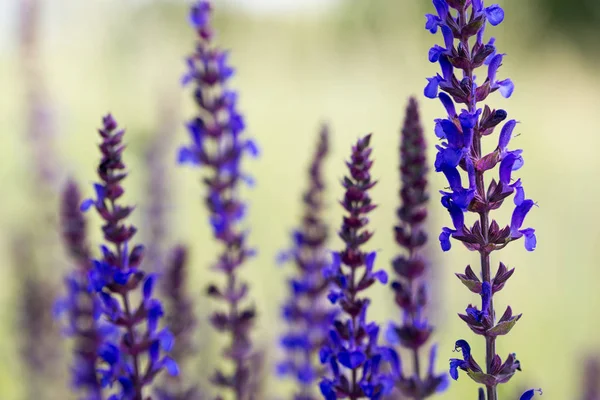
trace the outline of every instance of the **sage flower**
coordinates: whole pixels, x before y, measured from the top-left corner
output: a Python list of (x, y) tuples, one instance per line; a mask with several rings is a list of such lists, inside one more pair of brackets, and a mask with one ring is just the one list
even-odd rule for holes
[[(526, 197), (521, 180), (513, 178), (513, 173), (523, 166), (522, 150), (508, 149), (516, 124), (515, 120), (507, 120), (500, 130), (495, 149), (486, 155), (482, 150), (482, 140), (492, 135), (494, 131), (507, 117), (507, 112), (480, 105), (492, 93), (497, 91), (507, 99), (514, 93), (514, 84), (509, 78), (500, 79), (498, 72), (506, 55), (497, 52), (495, 39), (483, 42), (486, 25), (496, 26), (504, 20), (505, 14), (499, 5), (484, 6), (483, 0), (432, 0), (437, 14), (426, 16), (426, 28), (433, 33), (441, 30), (445, 46), (435, 45), (429, 52), (429, 60), (440, 64), (441, 74), (428, 78), (424, 93), (427, 98), (439, 98), (447, 114), (445, 118), (435, 120), (435, 134), (442, 142), (436, 146), (438, 151), (434, 165), (436, 171), (443, 173), (448, 181), (449, 188), (441, 192), (441, 203), (449, 212), (453, 227), (444, 227), (439, 238), (443, 251), (451, 250), (452, 239), (462, 242), (468, 250), (479, 252), (481, 261), (481, 273), (479, 277), (468, 265), (464, 274), (458, 274), (459, 279), (473, 292), (481, 297), (481, 308), (470, 305), (460, 317), (474, 333), (484, 336), (486, 344), (485, 364), (483, 368), (477, 364), (466, 341), (460, 340), (456, 342), (464, 357), (450, 360), (450, 373), (453, 379), (458, 379), (458, 371), (463, 370), (477, 383), (485, 385), (487, 400), (497, 400), (497, 385), (508, 381), (521, 366), (513, 352), (502, 361), (496, 350), (496, 337), (507, 334), (520, 318), (520, 314), (514, 315), (509, 305), (500, 319), (496, 319), (493, 300), (494, 293), (502, 289), (514, 271), (501, 264), (493, 277), (490, 261), (490, 254), (505, 247), (511, 242), (524, 238), (525, 249), (533, 251), (537, 243), (534, 228), (523, 228), (525, 217), (536, 203)], [(490, 212), (504, 206), (504, 201), (513, 194), (514, 205), (511, 222), (504, 229), (498, 222), (490, 219)], [(472, 227), (466, 225), (465, 212), (477, 217)], [(474, 73), (487, 66), (487, 74), (481, 72), (479, 81)], [(496, 168), (497, 178), (490, 178), (489, 173)], [(458, 112), (456, 104), (462, 104), (466, 107)]]

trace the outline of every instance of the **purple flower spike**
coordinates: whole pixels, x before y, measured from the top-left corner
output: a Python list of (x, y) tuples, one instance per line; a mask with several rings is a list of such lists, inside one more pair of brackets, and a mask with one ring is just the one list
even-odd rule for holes
[[(119, 387), (118, 392), (108, 397), (126, 400), (142, 400), (146, 398), (145, 392), (156, 376), (164, 369), (171, 373), (177, 373), (176, 366), (170, 357), (165, 354), (171, 350), (165, 337), (170, 335), (166, 329), (158, 329), (158, 323), (163, 314), (162, 305), (152, 296), (155, 278), (139, 268), (143, 255), (143, 246), (130, 244), (138, 230), (125, 222), (134, 207), (120, 205), (120, 201), (124, 191), (121, 183), (127, 176), (122, 154), (125, 147), (122, 142), (125, 131), (118, 128), (117, 123), (110, 114), (103, 118), (103, 126), (99, 131), (102, 141), (100, 147), (102, 158), (97, 169), (100, 183), (94, 184), (96, 195), (92, 205), (104, 222), (102, 229), (106, 245), (101, 246), (102, 258), (91, 260), (87, 276), (89, 280), (86, 290), (95, 292), (94, 303), (98, 311), (94, 311), (96, 321), (112, 330), (112, 335), (105, 337), (98, 349), (99, 362), (95, 371), (103, 387)], [(133, 304), (134, 293), (141, 303)]]
[[(392, 262), (396, 280), (392, 284), (396, 303), (402, 312), (402, 324), (392, 323), (388, 330), (388, 338), (413, 353), (412, 360), (417, 360), (425, 349), (434, 328), (426, 320), (427, 284), (424, 278), (427, 271), (428, 261), (424, 256), (423, 249), (427, 241), (427, 232), (423, 229), (427, 215), (426, 205), (429, 199), (427, 188), (427, 176), (428, 170), (426, 154), (426, 144), (416, 99), (410, 97), (401, 134), (400, 157), (400, 171), (401, 185), (400, 196), (401, 204), (397, 211), (399, 223), (394, 229), (396, 242), (400, 248), (405, 250), (404, 254), (397, 256)], [(400, 375), (396, 379), (395, 385), (406, 398), (423, 399), (445, 389), (448, 381), (446, 373), (438, 374), (434, 373), (436, 347), (434, 343), (431, 347), (429, 365), (425, 377), (418, 361), (412, 365), (413, 376)], [(444, 93), (439, 96), (450, 114), (457, 114), (453, 111), (454, 106)], [(461, 229), (463, 223), (457, 222)], [(463, 211), (457, 210), (461, 216)]]
[(239, 188), (242, 183), (251, 183), (252, 179), (242, 171), (241, 165), (244, 155), (256, 156), (259, 150), (253, 141), (244, 137), (245, 122), (237, 106), (237, 93), (229, 89), (228, 83), (234, 72), (228, 61), (228, 53), (214, 45), (211, 24), (211, 5), (209, 1), (197, 0), (192, 5), (190, 12), (190, 21), (198, 36), (195, 51), (187, 60), (188, 71), (183, 78), (183, 82), (194, 86), (194, 100), (199, 110), (198, 115), (186, 123), (190, 136), (190, 143), (179, 150), (178, 161), (202, 167), (206, 174), (203, 180), (206, 186), (205, 202), (209, 212), (209, 220), (215, 239), (223, 246), (213, 269), (223, 274), (226, 280), (224, 286), (209, 285), (207, 292), (209, 296), (223, 304), (227, 310), (215, 312), (211, 317), (211, 322), (215, 329), (231, 336), (231, 343), (222, 354), (234, 364), (231, 374), (218, 369), (211, 379), (212, 383), (221, 390), (231, 390), (236, 399), (246, 399), (256, 395), (252, 392), (257, 373), (252, 366), (253, 350), (250, 333), (255, 317), (255, 309), (247, 303), (248, 285), (240, 279), (238, 271), (255, 252), (247, 247), (247, 233), (238, 226), (244, 218), (247, 206), (239, 197)]
[(375, 207), (369, 195), (369, 190), (377, 183), (371, 179), (370, 170), (372, 166), (370, 140), (372, 135), (367, 135), (353, 146), (350, 160), (346, 163), (349, 170), (349, 176), (345, 177), (342, 182), (346, 192), (340, 203), (346, 212), (342, 225), (338, 234), (345, 244), (345, 249), (335, 253), (334, 264), (324, 270), (324, 275), (330, 277), (336, 302), (339, 307), (339, 315), (330, 326), (329, 339), (320, 352), (321, 362), (328, 367), (328, 372), (319, 385), (322, 395), (327, 399), (347, 398), (352, 399), (366, 398), (373, 399), (381, 399), (391, 391), (397, 376), (401, 374), (398, 356), (393, 349), (378, 345), (379, 326), (372, 322), (367, 322), (367, 310), (370, 303), (369, 299), (361, 296), (362, 292), (383, 278), (374, 271), (374, 252), (365, 252), (360, 248), (372, 238), (372, 232), (367, 229), (368, 215)]
[[(486, 25), (496, 26), (504, 21), (505, 11), (496, 4), (486, 6), (483, 0), (434, 0), (433, 4), (438, 13), (438, 17), (428, 17), (430, 31), (434, 33), (440, 28), (444, 46), (434, 45), (428, 53), (428, 60), (439, 63), (441, 74), (433, 78), (427, 78), (429, 82), (424, 91), (428, 98), (439, 97), (446, 111), (447, 117), (435, 119), (434, 133), (440, 140), (434, 165), (436, 172), (443, 172), (449, 187), (441, 192), (441, 203), (450, 215), (453, 227), (443, 227), (439, 239), (443, 252), (451, 249), (453, 240), (461, 242), (468, 250), (478, 252), (481, 260), (481, 272), (479, 276), (468, 266), (464, 274), (457, 274), (460, 280), (473, 292), (481, 295), (481, 309), (471, 305), (459, 316), (473, 332), (485, 338), (486, 344), (485, 368), (480, 368), (474, 361), (472, 356), (451, 360), (450, 371), (452, 379), (458, 379), (459, 370), (467, 371), (471, 379), (485, 386), (484, 399), (498, 400), (497, 385), (508, 381), (520, 366), (513, 353), (502, 364), (496, 352), (496, 337), (507, 334), (520, 318), (521, 314), (513, 315), (511, 307), (497, 320), (494, 308), (493, 295), (504, 287), (514, 270), (509, 270), (501, 263), (494, 277), (490, 261), (490, 254), (505, 247), (511, 242), (523, 238), (526, 250), (533, 251), (537, 244), (535, 228), (524, 228), (526, 216), (536, 203), (526, 198), (522, 180), (512, 176), (525, 165), (521, 149), (509, 149), (517, 121), (512, 119), (504, 123), (498, 136), (496, 149), (486, 155), (483, 151), (483, 138), (491, 135), (508, 117), (506, 110), (496, 110), (482, 104), (490, 94), (498, 91), (507, 99), (514, 93), (514, 85), (511, 79), (499, 79), (500, 69), (507, 56), (497, 51), (495, 38), (491, 38), (487, 44), (483, 42)], [(515, 206), (510, 223), (503, 227), (490, 217), (490, 212), (501, 207), (506, 199), (512, 195)], [(476, 218), (474, 224), (465, 225), (470, 215)], [(495, 179), (485, 172), (495, 170)], [(440, 10), (450, 10), (442, 18)], [(456, 110), (458, 104), (465, 105), (461, 111)], [(476, 75), (485, 78), (478, 81)], [(464, 350), (463, 340), (459, 346)]]
[[(294, 246), (288, 253), (288, 259), (293, 260), (297, 269), (294, 278), (290, 279), (291, 296), (283, 305), (283, 316), (289, 326), (282, 338), (282, 344), (286, 352), (285, 359), (278, 365), (278, 370), (281, 375), (294, 377), (297, 383), (296, 399), (310, 400), (318, 398), (313, 389), (315, 383), (323, 377), (324, 368), (315, 362), (316, 356), (327, 340), (329, 327), (337, 313), (326, 304), (330, 278), (323, 276), (322, 272), (329, 262), (329, 257), (325, 246), (328, 236), (328, 227), (323, 218), (325, 181), (323, 175), (323, 163), (329, 151), (329, 132), (325, 125), (321, 131), (317, 148), (309, 169), (309, 187), (302, 197), (305, 209), (301, 227), (292, 234)], [(329, 293), (329, 300), (333, 303), (337, 302), (339, 293)]]
[[(171, 331), (163, 332), (161, 336), (161, 345), (165, 348), (172, 348), (170, 354), (172, 358), (164, 367), (168, 368), (181, 366), (182, 371), (185, 372), (185, 366), (192, 356), (196, 354), (196, 345), (193, 339), (194, 330), (197, 324), (196, 318), (194, 314), (194, 304), (187, 292), (188, 266), (188, 252), (186, 247), (180, 245), (173, 248), (169, 259), (166, 264), (160, 287), (162, 296), (165, 300), (165, 315), (166, 321)], [(158, 400), (200, 400), (204, 397), (199, 385), (188, 382), (192, 380), (189, 374), (182, 374), (178, 376), (167, 376), (155, 390)]]
[(84, 392), (87, 398), (102, 400), (102, 387), (97, 375), (97, 369), (100, 363), (98, 353), (101, 345), (116, 330), (105, 324), (103, 327), (97, 317), (101, 312), (101, 305), (99, 299), (90, 289), (89, 273), (92, 267), (87, 239), (86, 220), (80, 209), (81, 199), (79, 188), (75, 182), (69, 180), (64, 189), (61, 204), (61, 221), (63, 242), (75, 267), (65, 279), (65, 286), (68, 294), (58, 302), (56, 311), (60, 314), (65, 313), (68, 318), (68, 325), (67, 332), (75, 339), (74, 360), (71, 370), (73, 374), (72, 382), (75, 389)]

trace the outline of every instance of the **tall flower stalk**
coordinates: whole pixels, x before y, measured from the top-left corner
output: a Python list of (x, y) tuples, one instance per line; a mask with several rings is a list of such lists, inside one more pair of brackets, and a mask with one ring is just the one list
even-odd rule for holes
[[(506, 99), (513, 93), (514, 85), (510, 79), (498, 80), (497, 73), (505, 55), (496, 52), (494, 37), (484, 44), (484, 33), (487, 23), (495, 27), (504, 20), (504, 11), (497, 5), (484, 7), (483, 0), (432, 0), (438, 15), (427, 14), (426, 28), (435, 34), (440, 29), (444, 39), (444, 47), (436, 45), (429, 51), (429, 60), (440, 64), (442, 74), (429, 78), (424, 93), (429, 98), (439, 97), (447, 112), (447, 118), (436, 120), (435, 133), (441, 139), (434, 168), (446, 176), (450, 190), (442, 192), (442, 203), (452, 218), (454, 228), (444, 228), (439, 238), (444, 252), (451, 248), (451, 239), (460, 241), (471, 251), (479, 252), (482, 273), (478, 276), (469, 265), (463, 274), (456, 274), (468, 289), (481, 296), (481, 309), (471, 305), (460, 316), (476, 334), (484, 337), (486, 345), (485, 363), (483, 368), (476, 362), (468, 343), (463, 339), (456, 341), (456, 348), (462, 350), (462, 358), (450, 360), (450, 375), (457, 380), (459, 369), (464, 370), (476, 382), (486, 387), (487, 400), (498, 400), (497, 385), (508, 381), (521, 366), (513, 352), (503, 361), (496, 352), (496, 337), (508, 334), (522, 314), (514, 315), (510, 305), (498, 321), (495, 314), (493, 295), (502, 289), (514, 271), (501, 263), (493, 276), (489, 254), (523, 237), (528, 252), (536, 248), (535, 230), (531, 228), (522, 229), (525, 217), (535, 203), (526, 197), (520, 179), (513, 180), (512, 173), (523, 165), (522, 150), (509, 150), (508, 146), (516, 123), (515, 119), (505, 122), (501, 129), (495, 150), (488, 154), (482, 152), (482, 139), (492, 134), (497, 126), (507, 118), (507, 111), (491, 109), (487, 104), (483, 109), (479, 106), (492, 92), (499, 91)], [(503, 228), (494, 220), (490, 220), (490, 211), (500, 208), (506, 198), (514, 194), (515, 205), (510, 224)], [(477, 220), (471, 228), (465, 225), (465, 212), (476, 214)], [(487, 64), (487, 76), (478, 82), (474, 72)], [(484, 175), (499, 165), (498, 179)], [(460, 170), (467, 175), (467, 187), (463, 186)], [(454, 103), (463, 104), (466, 108), (457, 113)], [(460, 70), (462, 76), (455, 76), (454, 69)]]
[(396, 385), (403, 395), (409, 398), (421, 400), (445, 389), (448, 383), (447, 374), (435, 374), (436, 345), (430, 346), (427, 373), (424, 377), (421, 365), (421, 355), (434, 329), (428, 321), (425, 309), (428, 302), (427, 285), (423, 278), (429, 265), (423, 250), (427, 242), (427, 233), (423, 228), (427, 215), (426, 207), (429, 197), (427, 190), (427, 172), (426, 143), (419, 115), (418, 104), (415, 98), (410, 98), (407, 108), (403, 127), (401, 131), (400, 160), (400, 174), (402, 186), (400, 192), (401, 206), (397, 209), (398, 225), (394, 227), (395, 241), (406, 252), (394, 258), (392, 265), (397, 278), (392, 284), (396, 303), (402, 311), (402, 322), (398, 324), (391, 324), (387, 336), (393, 343), (397, 343), (412, 353), (413, 376), (408, 377), (400, 376)]
[(196, 352), (193, 336), (197, 322), (194, 313), (194, 304), (187, 292), (188, 272), (188, 252), (186, 247), (179, 245), (172, 250), (170, 258), (164, 267), (163, 281), (160, 288), (162, 296), (165, 300), (165, 309), (166, 321), (172, 332), (175, 340), (171, 355), (183, 371), (180, 375), (167, 380), (156, 390), (159, 400), (199, 400), (204, 398), (198, 384), (188, 384), (189, 374), (185, 374), (187, 363)]
[(331, 280), (333, 288), (328, 295), (329, 300), (338, 306), (340, 312), (330, 328), (328, 342), (320, 351), (320, 361), (328, 366), (328, 373), (320, 384), (321, 393), (328, 400), (343, 398), (354, 400), (363, 398), (380, 399), (392, 390), (396, 377), (401, 373), (397, 354), (391, 348), (380, 346), (378, 342), (380, 327), (374, 322), (368, 322), (366, 314), (371, 301), (362, 292), (378, 281), (384, 284), (388, 282), (387, 274), (382, 270), (374, 271), (376, 252), (366, 252), (361, 248), (373, 237), (373, 232), (368, 230), (368, 214), (376, 208), (369, 195), (369, 191), (377, 182), (371, 179), (370, 170), (372, 166), (370, 141), (371, 134), (359, 139), (353, 148), (350, 160), (346, 162), (349, 172), (342, 183), (346, 193), (340, 202), (346, 213), (341, 227), (338, 233), (345, 245), (343, 250), (333, 253), (333, 261), (324, 271), (325, 277)]
[(325, 247), (328, 236), (328, 227), (323, 217), (325, 184), (323, 174), (323, 163), (329, 151), (329, 135), (328, 130), (325, 125), (320, 132), (319, 141), (309, 169), (309, 186), (303, 196), (304, 210), (301, 227), (293, 232), (294, 247), (284, 254), (284, 260), (292, 259), (298, 271), (289, 281), (290, 298), (283, 304), (283, 316), (289, 326), (281, 339), (281, 343), (286, 352), (285, 359), (277, 366), (280, 374), (294, 377), (297, 382), (297, 388), (294, 400), (317, 400), (314, 390), (315, 382), (323, 376), (323, 368), (318, 362), (318, 352), (326, 342), (329, 328), (336, 311), (326, 305), (329, 288), (329, 280), (323, 276), (322, 271), (329, 263), (329, 256)]
[(203, 180), (207, 190), (205, 202), (210, 214), (210, 221), (215, 239), (221, 244), (222, 249), (213, 268), (225, 276), (225, 285), (211, 284), (208, 288), (208, 295), (222, 303), (226, 309), (212, 313), (211, 322), (216, 330), (230, 334), (231, 342), (222, 354), (233, 363), (233, 372), (229, 374), (218, 368), (211, 381), (219, 388), (231, 390), (237, 400), (247, 399), (253, 396), (251, 392), (252, 372), (250, 360), (252, 355), (251, 330), (255, 317), (255, 308), (244, 304), (248, 294), (248, 285), (239, 277), (239, 269), (254, 252), (246, 245), (247, 233), (238, 226), (244, 217), (246, 206), (237, 193), (241, 183), (250, 179), (241, 170), (242, 156), (247, 152), (256, 155), (257, 150), (253, 142), (243, 137), (244, 121), (237, 108), (237, 93), (228, 88), (228, 81), (235, 71), (228, 64), (228, 53), (213, 45), (213, 31), (210, 25), (211, 4), (207, 1), (196, 1), (191, 8), (190, 21), (198, 36), (195, 53), (188, 57), (188, 71), (183, 79), (183, 84), (194, 83), (194, 98), (199, 113), (186, 124), (193, 142), (179, 150), (179, 162), (201, 165), (207, 173)]
[(74, 354), (74, 361), (71, 368), (73, 387), (85, 393), (85, 398), (91, 400), (100, 400), (104, 398), (100, 381), (96, 371), (99, 364), (98, 354), (101, 345), (106, 337), (114, 332), (107, 326), (102, 327), (96, 317), (101, 311), (101, 304), (99, 299), (90, 289), (89, 275), (92, 265), (86, 229), (87, 225), (85, 218), (80, 209), (81, 195), (77, 184), (73, 181), (68, 181), (62, 194), (60, 218), (63, 240), (66, 249), (74, 266), (72, 270), (65, 279), (67, 295), (58, 301), (58, 307), (57, 312), (67, 314), (68, 321), (67, 332), (75, 339)]
[[(172, 334), (165, 328), (158, 330), (159, 321), (163, 314), (162, 304), (152, 296), (157, 276), (143, 272), (139, 267), (145, 250), (142, 245), (130, 245), (138, 229), (126, 222), (134, 207), (121, 205), (121, 200), (124, 190), (121, 184), (127, 174), (122, 154), (125, 147), (122, 142), (125, 131), (118, 128), (117, 123), (110, 114), (103, 118), (103, 126), (99, 131), (102, 141), (99, 147), (102, 155), (97, 171), (100, 182), (94, 185), (96, 198), (84, 200), (81, 206), (82, 212), (94, 207), (104, 222), (102, 229), (106, 243), (101, 246), (102, 257), (92, 261), (93, 266), (90, 272), (90, 285), (100, 299), (103, 319), (118, 331), (115, 340), (104, 340), (98, 352), (102, 362), (97, 372), (104, 387), (118, 382), (121, 389), (119, 394), (113, 394), (109, 399), (146, 400), (146, 389), (161, 370), (166, 369), (174, 376), (178, 373), (177, 364), (165, 353), (171, 350), (173, 342)], [(134, 298), (140, 298), (139, 304), (134, 303)]]
[(600, 359), (595, 356), (591, 356), (584, 361), (583, 366), (580, 397), (581, 400), (596, 400), (600, 399)]

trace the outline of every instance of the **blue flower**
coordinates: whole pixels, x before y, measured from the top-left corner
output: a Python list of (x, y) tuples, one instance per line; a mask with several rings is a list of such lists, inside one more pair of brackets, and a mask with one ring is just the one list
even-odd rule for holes
[(537, 242), (535, 234), (535, 229), (531, 228), (521, 229), (521, 227), (527, 214), (535, 204), (532, 200), (525, 200), (516, 206), (511, 219), (510, 231), (511, 233), (511, 239), (514, 240), (524, 237), (525, 239), (525, 248), (529, 251), (535, 250)]
[(491, 60), (489, 64), (488, 71), (488, 76), (487, 78), (490, 84), (491, 90), (499, 90), (504, 98), (509, 98), (514, 91), (514, 83), (510, 79), (506, 79), (501, 81), (496, 81), (496, 74), (498, 69), (502, 64), (503, 54), (496, 54)]
[(528, 390), (522, 394), (519, 400), (531, 400), (534, 396), (537, 391), (541, 396), (542, 394), (542, 390), (540, 389), (531, 389), (529, 390)]
[(447, 203), (447, 208), (452, 219), (454, 227), (454, 229), (444, 227), (439, 237), (440, 242), (442, 250), (446, 251), (450, 250), (451, 246), (450, 237), (454, 234), (458, 234), (462, 233), (464, 225), (464, 216), (463, 212), (460, 207), (454, 204), (451, 199), (444, 197), (442, 201)]

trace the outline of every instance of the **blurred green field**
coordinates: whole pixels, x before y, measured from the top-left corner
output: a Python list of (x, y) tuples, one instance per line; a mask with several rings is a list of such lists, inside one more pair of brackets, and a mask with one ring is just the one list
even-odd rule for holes
[[(440, 103), (422, 98), (425, 77), (438, 71), (427, 59), (428, 48), (440, 39), (423, 30), (422, 9), (405, 1), (399, 5), (379, 0), (380, 13), (345, 4), (326, 14), (267, 15), (251, 14), (232, 9), (217, 11), (218, 39), (232, 51), (231, 58), (238, 71), (235, 81), (250, 132), (261, 146), (261, 158), (247, 163), (247, 169), (257, 178), (256, 188), (243, 191), (250, 204), (251, 243), (259, 249), (259, 256), (244, 269), (260, 314), (256, 336), (259, 345), (268, 349), (269, 375), (280, 352), (275, 344), (282, 328), (278, 308), (287, 291), (283, 281), (291, 270), (274, 265), (277, 252), (289, 244), (287, 232), (298, 222), (306, 166), (321, 121), (329, 121), (333, 135), (333, 153), (328, 162), (330, 221), (336, 228), (341, 214), (336, 201), (341, 193), (338, 183), (350, 145), (358, 136), (373, 131), (376, 163), (373, 172), (381, 179), (372, 196), (381, 206), (372, 214), (379, 265), (386, 266), (395, 253), (392, 234), (398, 187), (398, 130), (408, 95), (416, 94), (421, 102), (423, 119), (430, 136), (430, 157), (435, 153), (432, 121), (444, 113)], [(496, 300), (498, 310), (508, 304), (524, 315), (510, 335), (499, 339), (499, 355), (516, 352), (524, 369), (502, 388), (501, 399), (515, 399), (518, 387), (543, 387), (545, 400), (576, 399), (585, 355), (600, 354), (600, 295), (597, 290), (600, 275), (596, 246), (600, 245), (598, 185), (600, 134), (600, 80), (594, 64), (589, 64), (558, 36), (533, 48), (527, 39), (536, 25), (523, 23), (531, 13), (508, 6), (506, 22), (494, 30), (499, 50), (508, 54), (499, 73), (512, 78), (517, 88), (509, 101), (493, 95), (489, 104), (505, 109), (520, 122), (513, 145), (524, 149), (525, 167), (520, 171), (528, 196), (539, 202), (525, 223), (538, 231), (538, 249), (530, 254), (518, 243), (501, 252), (504, 263), (518, 268), (514, 278)], [(89, 195), (98, 157), (96, 132), (101, 116), (110, 110), (128, 131), (127, 161), (131, 170), (127, 199), (140, 205), (133, 219), (142, 227), (147, 203), (144, 153), (169, 109), (181, 120), (194, 114), (189, 91), (181, 88), (178, 81), (184, 69), (183, 58), (190, 51), (194, 35), (187, 25), (185, 4), (163, 3), (129, 5), (111, 0), (88, 2), (63, 0), (45, 2), (41, 59), (51, 107), (58, 155), (59, 183), (68, 175), (77, 178)], [(17, 232), (37, 228), (40, 214), (56, 205), (55, 191), (40, 196), (32, 179), (36, 166), (23, 133), (25, 126), (24, 85), (17, 46), (10, 46), (0, 53), (0, 118), (2, 122), (0, 176), (3, 193), (0, 211), (0, 331), (0, 400), (20, 399), (26, 382), (18, 365), (17, 331), (13, 328), (15, 315), (15, 265), (11, 265), (10, 248)], [(457, 338), (480, 342), (455, 315), (476, 300), (453, 275), (477, 258), (459, 245), (443, 256), (435, 239), (441, 227), (450, 222), (434, 191), (445, 187), (443, 177), (431, 175), (432, 209), (430, 257), (433, 261), (433, 292), (439, 351), (438, 369), (445, 369)], [(173, 165), (168, 168), (171, 202), (169, 240), (191, 245), (193, 268), (192, 290), (200, 302), (200, 314), (207, 314), (210, 306), (202, 296), (209, 274), (213, 245), (202, 205), (198, 171)], [(400, 317), (392, 305), (391, 289), (373, 291), (372, 316), (380, 322)], [(475, 398), (474, 384), (463, 375), (441, 398), (458, 400)], [(167, 140), (173, 160), (176, 146), (188, 140), (182, 124), (177, 124)], [(218, 355), (218, 340), (209, 334), (199, 340), (209, 363)], [(284, 397), (290, 387), (271, 376), (267, 384), (267, 397)], [(58, 282), (68, 266), (50, 265), (42, 271), (49, 282)], [(497, 220), (508, 223), (510, 212), (498, 212)], [(482, 346), (478, 342), (475, 357), (482, 361)]]

